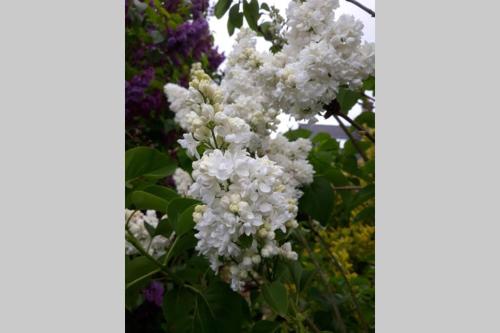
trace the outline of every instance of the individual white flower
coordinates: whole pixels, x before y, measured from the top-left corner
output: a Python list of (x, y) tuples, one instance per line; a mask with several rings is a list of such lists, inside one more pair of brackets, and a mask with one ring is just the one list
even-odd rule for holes
[(173, 176), (173, 180), (174, 180), (177, 192), (183, 196), (187, 196), (187, 195), (189, 188), (193, 182), (193, 181), (190, 174), (182, 169), (181, 168), (177, 168), (174, 173)]
[(197, 150), (199, 143), (193, 136), (191, 133), (186, 133), (183, 135), (183, 139), (179, 139), (178, 141), (181, 146), (182, 147), (186, 149), (189, 155), (194, 156), (198, 158), (200, 158), (199, 152)]

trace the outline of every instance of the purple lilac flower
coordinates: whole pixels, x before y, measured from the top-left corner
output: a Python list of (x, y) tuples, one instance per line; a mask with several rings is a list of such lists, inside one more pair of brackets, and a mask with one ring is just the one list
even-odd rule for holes
[[(168, 28), (170, 22), (165, 22), (164, 28), (159, 27), (157, 22), (153, 23), (143, 11), (142, 6), (134, 5), (134, 0), (127, 0), (125, 6), (127, 79), (125, 85), (126, 95), (125, 108), (126, 118), (127, 140), (133, 140), (132, 145), (142, 144), (169, 147), (179, 134), (175, 130), (167, 133), (161, 122), (174, 116), (168, 111), (168, 103), (160, 86), (165, 83), (172, 82), (187, 87), (189, 80), (189, 69), (192, 63), (201, 61), (205, 56), (208, 61), (206, 68), (208, 72), (215, 72), (224, 59), (224, 55), (215, 47), (206, 18), (209, 7), (209, 0), (193, 0), (189, 1), (173, 0), (165, 0), (161, 2), (169, 13), (179, 14), (183, 23), (177, 24), (175, 28)], [(151, 0), (139, 0), (140, 3), (149, 3), (153, 7), (155, 3)]]
[(169, 12), (176, 12), (180, 3), (180, 0), (167, 0), (166, 2), (165, 0), (164, 8)]
[(157, 306), (161, 306), (163, 302), (163, 299), (164, 287), (162, 283), (157, 281), (152, 281), (148, 287), (143, 290), (143, 294), (146, 300), (149, 302), (156, 304)]
[(191, 7), (191, 11), (195, 20), (199, 18), (202, 18), (203, 16), (207, 11), (209, 7), (209, 1), (207, 0), (191, 0), (192, 5)]
[(161, 91), (157, 91), (147, 92), (146, 90), (149, 86), (155, 75), (155, 71), (154, 68), (148, 68), (125, 83), (125, 91), (126, 119), (129, 120), (137, 116), (148, 117), (152, 111), (161, 109), (165, 104), (164, 97)]
[(204, 18), (200, 18), (192, 21), (193, 22), (185, 22), (177, 27), (175, 30), (169, 30), (168, 33), (167, 48), (172, 52), (184, 58), (189, 56), (193, 57), (195, 61), (200, 61), (202, 54), (206, 54), (209, 60), (210, 66), (215, 70), (224, 59), (224, 55), (218, 52), (218, 49), (213, 47), (213, 41), (209, 29), (208, 23)]

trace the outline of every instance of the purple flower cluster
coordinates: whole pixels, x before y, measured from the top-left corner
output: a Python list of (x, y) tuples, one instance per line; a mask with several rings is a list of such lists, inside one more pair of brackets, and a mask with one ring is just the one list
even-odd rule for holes
[(224, 59), (224, 55), (218, 52), (218, 49), (213, 47), (213, 40), (210, 34), (208, 22), (203, 17), (195, 20), (186, 22), (180, 25), (174, 30), (169, 30), (168, 34), (167, 47), (171, 54), (177, 66), (184, 58), (191, 57), (197, 61), (199, 61), (204, 53), (208, 57), (209, 64), (212, 69), (217, 69)]
[[(207, 72), (211, 73), (215, 72), (224, 59), (224, 55), (215, 47), (206, 18), (209, 5), (209, 0), (193, 0), (189, 1), (175, 0), (165, 0), (160, 3), (167, 12), (177, 15), (167, 16), (163, 15), (152, 0), (126, 0), (125, 6), (126, 40), (126, 81), (125, 85), (126, 101), (125, 111), (126, 115), (127, 139), (132, 146), (142, 144), (164, 146), (166, 142), (175, 142), (175, 138), (168, 134), (166, 128), (171, 128), (160, 124), (167, 119), (173, 117), (163, 93), (162, 88), (166, 83), (171, 82), (187, 86), (189, 81), (189, 74), (192, 63), (197, 62), (202, 62)], [(150, 9), (146, 10), (147, 5)]]
[(128, 81), (125, 82), (125, 92), (126, 99), (125, 103), (126, 107), (126, 120), (138, 113), (133, 111), (135, 110), (144, 116), (148, 116), (149, 110), (153, 110), (161, 106), (161, 96), (156, 96), (157, 94), (146, 93), (146, 91), (155, 75), (154, 68), (148, 68)]
[(201, 18), (203, 18), (205, 13), (208, 11), (209, 5), (209, 1), (207, 0), (191, 0), (191, 11), (193, 15), (193, 19), (195, 20)]
[(148, 287), (143, 290), (143, 294), (146, 301), (156, 304), (158, 306), (162, 306), (163, 300), (164, 288), (163, 284), (157, 281), (152, 281)]

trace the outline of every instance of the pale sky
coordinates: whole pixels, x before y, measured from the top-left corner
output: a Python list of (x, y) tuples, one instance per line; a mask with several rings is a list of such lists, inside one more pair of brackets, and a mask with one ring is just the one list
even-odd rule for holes
[[(215, 40), (215, 44), (219, 47), (219, 50), (224, 52), (226, 56), (230, 53), (238, 30), (230, 37), (227, 31), (227, 25), (228, 13), (219, 20), (214, 16), (209, 17), (209, 22), (210, 28), (213, 32)], [(335, 13), (340, 14), (351, 14), (364, 23), (364, 40), (371, 42), (375, 42), (375, 18), (356, 6), (344, 0), (340, 0), (340, 6)], [(285, 132), (289, 129), (294, 129), (298, 127), (298, 123), (293, 119), (283, 114), (279, 117), (281, 121), (278, 132)], [(266, 4), (273, 5), (279, 9), (282, 16), (286, 18), (286, 9), (290, 0), (265, 0)], [(260, 51), (268, 51), (271, 44), (262, 38), (257, 38), (257, 49)], [(359, 0), (360, 3), (375, 11), (375, 0)], [(317, 124), (338, 124), (332, 117), (326, 120), (319, 116)], [(361, 112), (361, 108), (357, 105), (349, 112), (349, 116), (355, 117)], [(210, 0), (212, 7), (216, 0)], [(224, 69), (224, 63), (220, 68)], [(244, 26), (247, 26), (245, 19)], [(265, 1), (258, 1), (260, 3)]]

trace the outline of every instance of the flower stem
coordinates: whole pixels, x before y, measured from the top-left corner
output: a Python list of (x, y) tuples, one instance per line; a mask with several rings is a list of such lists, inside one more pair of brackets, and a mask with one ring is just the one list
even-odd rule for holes
[(357, 142), (349, 131), (339, 118), (337, 114), (333, 114), (333, 116), (337, 121), (342, 129), (350, 139), (353, 145), (365, 162), (369, 161), (368, 160), (367, 156), (365, 154), (362, 150), (358, 145)]
[[(335, 294), (333, 290), (325, 272), (322, 268), (312, 250), (306, 240), (303, 234), (302, 230), (297, 229), (297, 234), (300, 240), (303, 244), (310, 256), (316, 268), (320, 274), (319, 274), (322, 279), (325, 286), (327, 288), (331, 295)], [(333, 312), (339, 326), (341, 333), (347, 333), (346, 328), (335, 300), (333, 298), (332, 304), (333, 308)]]
[(357, 6), (368, 13), (369, 14), (373, 17), (375, 17), (375, 12), (371, 9), (367, 7), (355, 0), (346, 0), (346, 1), (351, 3)]
[(375, 138), (364, 128), (346, 115), (342, 113), (340, 113), (337, 115), (343, 118), (343, 119), (347, 121), (354, 127), (362, 134), (366, 136), (372, 143), (375, 143)]
[(216, 138), (213, 128), (210, 129), (214, 142), (215, 148), (218, 149), (219, 149)]

